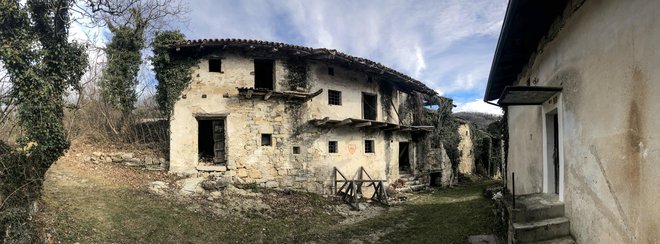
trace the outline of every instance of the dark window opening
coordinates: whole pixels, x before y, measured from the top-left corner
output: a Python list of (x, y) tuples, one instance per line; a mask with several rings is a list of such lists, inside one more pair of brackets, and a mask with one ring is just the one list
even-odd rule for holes
[(300, 147), (298, 146), (294, 146), (293, 149), (293, 154), (300, 154)]
[(377, 114), (376, 110), (377, 102), (377, 97), (378, 96), (370, 94), (364, 93), (362, 94), (363, 112), (363, 118), (366, 119), (372, 120), (376, 120)]
[(337, 153), (338, 151), (338, 142), (336, 141), (329, 141), (328, 144), (328, 152), (331, 153)]
[(328, 104), (333, 105), (342, 105), (342, 99), (341, 95), (342, 95), (341, 91), (332, 90), (328, 90)]
[(374, 140), (365, 140), (364, 145), (365, 143), (365, 153), (374, 153)]
[(208, 62), (209, 68), (209, 72), (222, 72), (221, 65), (221, 59), (209, 59)]
[(334, 67), (328, 67), (328, 75), (333, 76), (335, 75), (335, 72)]
[(399, 142), (399, 171), (402, 172), (411, 172), (409, 143), (407, 142)]
[(372, 76), (368, 76), (367, 81), (368, 82), (370, 83), (374, 81), (373, 80)]
[(198, 120), (198, 160), (204, 162), (210, 162), (220, 164), (225, 163), (225, 135), (224, 120), (220, 119), (221, 120)]
[(267, 59), (255, 59), (254, 62), (255, 88), (260, 88), (264, 89), (273, 90), (274, 78), (274, 61)]
[(261, 134), (261, 146), (272, 146), (272, 134)]

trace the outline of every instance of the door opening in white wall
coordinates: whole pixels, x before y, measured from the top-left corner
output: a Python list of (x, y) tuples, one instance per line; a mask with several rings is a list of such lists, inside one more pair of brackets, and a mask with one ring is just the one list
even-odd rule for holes
[(559, 139), (558, 118), (557, 109), (545, 114), (546, 136), (546, 157), (545, 164), (547, 175), (547, 192), (552, 193), (559, 194)]
[(400, 173), (411, 173), (410, 155), (409, 142), (399, 142), (399, 169)]
[(200, 162), (219, 164), (225, 164), (225, 134), (224, 119), (198, 119), (198, 158)]

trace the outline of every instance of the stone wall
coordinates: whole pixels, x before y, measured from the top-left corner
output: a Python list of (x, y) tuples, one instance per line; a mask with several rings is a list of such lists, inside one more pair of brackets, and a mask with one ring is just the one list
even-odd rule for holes
[[(275, 98), (268, 99), (239, 97), (236, 87), (254, 87), (254, 67), (252, 59), (236, 54), (222, 54), (222, 73), (208, 73), (208, 63), (203, 58), (193, 72), (193, 80), (175, 105), (170, 125), (171, 136), (170, 143), (171, 172), (192, 175), (197, 174), (200, 166), (197, 156), (197, 115), (215, 115), (225, 119), (227, 168), (222, 174), (233, 178), (234, 182), (259, 184), (263, 186), (296, 188), (322, 193), (329, 193), (332, 182), (333, 167), (337, 167), (341, 172), (350, 177), (362, 166), (373, 178), (391, 181), (398, 179), (398, 142), (411, 142), (411, 147), (415, 146), (410, 132), (390, 132), (371, 129), (344, 127), (330, 129), (317, 127), (307, 121), (328, 117), (332, 119), (362, 118), (362, 92), (381, 95), (378, 81), (367, 82), (367, 75), (341, 67), (335, 67), (335, 76), (327, 75), (328, 64), (310, 62), (307, 87), (302, 88), (308, 91), (324, 90), (321, 94), (306, 102), (300, 102)], [(285, 91), (291, 88), (286, 85), (287, 71), (283, 60), (275, 60), (275, 91)], [(398, 122), (397, 113), (383, 110), (393, 106), (384, 106), (379, 98), (377, 120), (382, 121)], [(342, 105), (328, 105), (328, 89), (342, 91)], [(365, 139), (374, 140), (375, 153), (364, 153), (364, 143)], [(273, 141), (271, 146), (261, 146), (261, 134), (272, 134)], [(338, 141), (338, 153), (328, 153), (328, 141)], [(399, 102), (400, 92), (395, 89), (388, 96)], [(416, 164), (415, 150), (411, 150), (411, 164)], [(293, 154), (293, 146), (300, 148), (300, 154)]]
[(458, 168), (459, 172), (462, 174), (470, 175), (475, 173), (475, 165), (474, 144), (472, 138), (470, 127), (469, 123), (463, 123), (459, 125), (458, 131), (460, 136), (460, 141), (458, 147), (459, 152), (460, 150), (460, 160)]
[(98, 152), (94, 152), (85, 158), (86, 161), (91, 162), (107, 162), (118, 163), (129, 166), (138, 167), (143, 167), (147, 169), (154, 170), (166, 170), (169, 163), (163, 158), (152, 157), (148, 156), (140, 157), (136, 157), (133, 153), (123, 152), (108, 153)]

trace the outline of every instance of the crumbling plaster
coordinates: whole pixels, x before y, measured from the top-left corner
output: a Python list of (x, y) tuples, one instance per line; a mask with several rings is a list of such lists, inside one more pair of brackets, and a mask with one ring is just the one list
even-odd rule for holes
[[(625, 1), (586, 1), (580, 9), (566, 20), (553, 40), (541, 44), (541, 50), (519, 79), (518, 84), (523, 86), (528, 79), (538, 82), (538, 86), (562, 86), (563, 122), (564, 166), (564, 199), (567, 215), (571, 221), (571, 233), (579, 243), (657, 243), (660, 239), (660, 209), (656, 205), (660, 200), (660, 167), (659, 161), (660, 101), (657, 95), (660, 91), (660, 49), (656, 48), (660, 40), (660, 18), (656, 17), (660, 9), (660, 2), (651, 0)], [(509, 107), (509, 123), (510, 141), (508, 159), (509, 173), (516, 171), (516, 191), (522, 193), (541, 192), (542, 166), (541, 115), (540, 106)]]
[[(193, 68), (193, 80), (183, 93), (184, 97), (176, 102), (170, 125), (171, 136), (170, 145), (170, 173), (197, 174), (197, 125), (195, 114), (205, 114), (226, 115), (226, 153), (228, 174), (239, 181), (297, 188), (328, 194), (331, 184), (332, 168), (336, 167), (347, 176), (351, 177), (362, 166), (374, 178), (392, 181), (398, 178), (398, 142), (412, 140), (410, 132), (387, 132), (357, 128), (317, 128), (306, 121), (327, 117), (333, 119), (362, 118), (362, 91), (380, 95), (377, 82), (368, 83), (366, 74), (335, 66), (335, 77), (327, 74), (327, 63), (311, 62), (308, 69), (309, 92), (323, 89), (323, 93), (303, 104), (277, 99), (264, 100), (260, 98), (247, 99), (238, 97), (236, 87), (254, 87), (254, 70), (253, 59), (237, 54), (226, 53), (222, 55), (222, 73), (208, 73), (207, 59), (201, 59), (198, 65)], [(283, 91), (289, 88), (284, 85), (287, 71), (282, 60), (275, 60), (276, 91)], [(328, 105), (327, 89), (342, 91), (342, 105)], [(273, 146), (260, 146), (261, 133), (273, 133)], [(364, 139), (374, 139), (375, 153), (364, 153)], [(378, 98), (378, 120), (398, 121), (398, 117), (386, 117)], [(327, 153), (329, 140), (338, 140), (339, 151), (335, 154)], [(302, 152), (297, 155), (292, 152), (293, 146), (300, 146)]]

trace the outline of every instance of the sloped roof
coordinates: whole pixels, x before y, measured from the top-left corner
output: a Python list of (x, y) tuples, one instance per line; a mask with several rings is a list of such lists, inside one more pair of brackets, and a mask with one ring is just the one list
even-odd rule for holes
[[(529, 61), (532, 54), (536, 51), (541, 38), (547, 34), (550, 27), (554, 20), (559, 16), (561, 16), (568, 0), (510, 0), (505, 17), (493, 60), (484, 97), (484, 101), (491, 101), (499, 98), (505, 87), (513, 84), (522, 70)], [(574, 0), (571, 2), (581, 2), (578, 0)]]
[(285, 51), (289, 54), (316, 60), (338, 62), (343, 63), (361, 70), (368, 71), (386, 76), (390, 80), (392, 80), (413, 90), (432, 96), (437, 95), (437, 92), (427, 86), (423, 83), (415, 79), (379, 63), (363, 58), (349, 55), (334, 49), (320, 48), (313, 48), (283, 43), (258, 40), (244, 39), (235, 39), (207, 39), (187, 40), (183, 42), (176, 43), (171, 46), (173, 48), (207, 47), (214, 48), (233, 48), (264, 49), (269, 49), (273, 52)]

